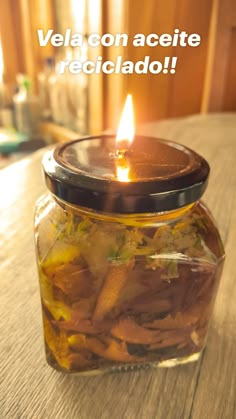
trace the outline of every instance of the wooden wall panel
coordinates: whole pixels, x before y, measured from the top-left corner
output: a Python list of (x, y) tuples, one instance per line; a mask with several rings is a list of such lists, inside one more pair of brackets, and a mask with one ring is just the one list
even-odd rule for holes
[[(164, 118), (167, 116), (169, 103), (168, 104), (169, 96), (170, 78), (172, 75), (166, 75), (162, 74), (154, 75), (149, 73), (142, 75), (135, 74), (127, 76), (127, 90), (133, 94), (135, 105), (136, 118), (138, 123)], [(149, 0), (145, 3), (141, 0), (129, 0), (129, 10), (128, 23), (129, 33), (131, 37), (136, 33), (143, 33), (147, 35), (150, 33), (172, 33), (175, 23), (176, 8), (178, 7), (179, 0)], [(151, 60), (163, 60), (165, 56), (170, 56), (172, 53), (172, 47), (142, 47), (138, 48), (130, 46), (128, 53), (128, 59), (135, 61), (143, 59), (145, 55), (150, 55)]]
[(19, 11), (18, 18), (20, 22), (21, 26), (20, 43), (20, 49), (24, 62), (24, 72), (31, 77), (30, 78), (34, 80), (36, 72), (37, 66), (36, 68), (35, 56), (33, 46), (32, 37), (31, 24), (31, 20), (29, 6), (29, 0), (19, 0)]
[[(202, 112), (217, 112), (225, 110), (232, 110), (232, 101), (236, 100), (235, 91), (235, 77), (233, 73), (235, 70), (235, 39), (234, 28), (236, 28), (236, 4), (235, 0), (213, 0), (213, 4), (211, 20), (207, 62), (203, 95), (201, 108)], [(234, 106), (234, 110), (236, 110), (236, 106)]]
[(4, 63), (6, 75), (6, 79), (15, 83), (15, 77), (16, 73), (20, 72), (28, 74), (33, 80), (37, 72), (42, 67), (43, 59), (48, 56), (54, 53), (52, 46), (50, 45), (44, 48), (39, 47), (37, 32), (37, 28), (47, 29), (55, 27), (53, 12), (53, 0), (0, 0), (0, 34), (2, 39), (4, 54)]
[[(117, 128), (119, 121), (121, 109), (124, 103), (127, 90), (127, 79), (119, 74), (113, 74), (107, 75), (103, 74), (104, 90), (104, 121), (105, 127)], [(121, 0), (105, 0), (103, 3), (103, 7), (104, 15), (103, 13), (104, 22), (103, 33), (124, 33), (128, 32), (128, 24), (127, 20), (128, 16), (128, 3)], [(115, 47), (103, 48), (103, 54), (104, 61), (107, 60), (115, 61), (117, 56), (121, 55), (125, 58), (127, 55), (127, 49), (121, 46)]]
[(30, 20), (29, 26), (31, 31), (32, 42), (32, 46), (34, 53), (36, 67), (39, 69), (43, 69), (43, 63), (45, 58), (55, 55), (55, 48), (49, 42), (44, 48), (39, 45), (37, 30), (42, 28), (45, 34), (49, 29), (56, 29), (55, 15), (54, 2), (53, 0), (28, 0), (29, 4), (29, 8)]
[(223, 111), (235, 111), (236, 109), (236, 26), (231, 32), (230, 48), (229, 49), (228, 67), (224, 97)]
[[(163, 61), (165, 56), (178, 56), (176, 74), (163, 74), (153, 75), (149, 73), (144, 75), (135, 74), (114, 77), (109, 76), (109, 89), (107, 89), (109, 108), (108, 117), (106, 121), (106, 126), (115, 128), (115, 123), (118, 119), (125, 96), (128, 92), (133, 94), (135, 106), (136, 119), (139, 124), (144, 122), (171, 117), (187, 115), (200, 112), (206, 63), (209, 26), (212, 6), (212, 0), (147, 0), (144, 4), (143, 0), (122, 0), (126, 7), (126, 24), (120, 27), (120, 32), (126, 28), (130, 37), (129, 48), (123, 48), (123, 54), (126, 59), (134, 61), (142, 60), (146, 54), (153, 60)], [(173, 33), (175, 28), (192, 33), (200, 33), (202, 40), (200, 46), (195, 48), (187, 47), (133, 47), (131, 43), (134, 33), (155, 33), (159, 34), (166, 33)], [(112, 13), (108, 14), (109, 22), (107, 26), (111, 32), (117, 32), (118, 20), (110, 17)], [(115, 49), (109, 48), (110, 57), (115, 58)], [(117, 95), (117, 84), (120, 88), (118, 101), (115, 99)], [(113, 2), (108, 0), (108, 7)]]
[[(104, 95), (103, 74), (93, 74), (89, 76), (89, 133), (94, 135), (102, 131), (105, 125), (104, 122)], [(103, 33), (103, 13), (104, 12), (102, 0), (88, 0), (88, 29), (87, 27), (88, 33)], [(100, 46), (97, 48), (88, 48), (88, 56), (90, 60), (95, 61), (97, 56), (102, 54), (102, 47)]]
[(204, 82), (204, 78), (206, 66), (208, 40), (209, 32), (209, 28), (212, 6), (212, 0), (179, 0), (175, 20), (175, 27), (180, 29), (185, 30), (189, 33), (199, 33), (201, 36), (201, 44), (197, 47), (187, 47), (183, 48), (179, 47), (175, 48), (175, 53), (178, 57), (178, 66), (174, 77), (170, 77), (169, 102), (169, 106), (166, 117), (174, 117), (183, 116), (200, 112)]
[[(45, 33), (49, 29), (56, 28), (55, 19), (55, 15), (54, 4), (53, 0), (28, 0), (28, 15), (29, 21), (27, 22), (27, 26), (29, 30), (29, 40), (27, 40), (31, 43), (30, 54), (31, 60), (33, 60), (32, 65), (32, 72), (31, 76), (34, 83), (35, 87), (37, 86), (37, 80), (36, 76), (39, 71), (43, 69), (43, 66), (45, 58), (55, 55), (55, 48), (49, 43), (44, 47), (40, 47), (38, 39), (37, 29), (43, 29)], [(28, 50), (24, 50), (26, 57)]]
[(23, 70), (23, 61), (20, 55), (20, 50), (16, 46), (20, 37), (19, 30), (19, 26), (15, 25), (12, 12), (14, 9), (17, 14), (17, 5), (16, 1), (12, 0), (7, 1), (5, 0), (0, 0), (0, 36), (2, 44), (4, 64), (4, 76), (5, 82), (13, 84), (15, 81), (15, 77), (16, 73)]
[[(33, 82), (33, 88), (36, 88), (36, 76), (38, 71), (42, 68), (44, 58), (54, 54), (54, 48), (50, 45), (44, 48), (41, 48), (38, 42), (37, 29), (41, 28), (45, 30), (55, 27), (53, 0), (10, 0), (8, 1), (0, 0), (4, 5), (4, 11), (2, 7), (1, 8), (0, 20), (3, 16), (7, 28), (6, 32), (6, 36), (10, 41), (12, 45), (9, 45), (9, 49), (8, 53), (14, 69), (13, 72), (15, 81), (15, 74), (18, 72), (23, 72), (30, 76)], [(7, 13), (7, 4), (9, 8), (9, 13)], [(6, 40), (5, 45), (10, 44)], [(10, 40), (13, 38), (14, 42)]]
[[(112, 33), (129, 32), (130, 42), (127, 48), (89, 48), (89, 58), (95, 60), (98, 55), (102, 55), (105, 60), (115, 60), (117, 55), (123, 55), (124, 59), (129, 59), (135, 62), (150, 54), (151, 60), (163, 60), (165, 56), (178, 56), (176, 74), (142, 75), (90, 75), (90, 131), (94, 133), (106, 128), (116, 129), (125, 98), (128, 92), (133, 94), (137, 124), (170, 117), (183, 116), (204, 111), (236, 110), (236, 85), (235, 81), (236, 65), (235, 57), (236, 41), (236, 0), (145, 0), (87, 0), (88, 11), (86, 22), (88, 32)], [(2, 38), (6, 80), (13, 82), (17, 72), (26, 72), (34, 79), (42, 64), (44, 58), (55, 53), (55, 49), (50, 46), (43, 48), (38, 45), (37, 31), (39, 27), (46, 29), (56, 27), (55, 18), (55, 0), (0, 0), (0, 34)], [(134, 33), (172, 33), (176, 27), (189, 33), (195, 32), (200, 33), (202, 39), (200, 47), (195, 48), (167, 47), (144, 47), (136, 48), (131, 45)]]

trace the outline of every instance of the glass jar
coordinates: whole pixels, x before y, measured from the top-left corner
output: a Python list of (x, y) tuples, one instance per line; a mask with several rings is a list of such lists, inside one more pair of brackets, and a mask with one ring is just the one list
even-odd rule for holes
[[(145, 193), (146, 211), (134, 212), (145, 204), (139, 200), (142, 192), (138, 191), (136, 204), (131, 207), (124, 201), (131, 196), (129, 191), (121, 205), (121, 197), (111, 193), (111, 180), (108, 174), (101, 173), (101, 159), (92, 166), (99, 174), (98, 178), (110, 184), (104, 199), (104, 192), (94, 181), (94, 172), (88, 176), (91, 171), (91, 159), (83, 160), (92, 144), (95, 154), (104, 153), (104, 136), (96, 149), (92, 141), (86, 147), (77, 141), (59, 147), (45, 157), (44, 166), (47, 184), (52, 192), (38, 200), (36, 212), (36, 242), (47, 362), (53, 367), (62, 371), (74, 373), (100, 373), (152, 366), (171, 366), (197, 360), (205, 345), (208, 327), (224, 261), (224, 250), (215, 224), (207, 208), (195, 196), (202, 194), (209, 170), (204, 172), (201, 188), (193, 193), (194, 182), (192, 177), (191, 185), (180, 189), (175, 189), (172, 181), (171, 201), (175, 208), (169, 208), (166, 200), (163, 204), (163, 192), (157, 191), (156, 197), (162, 198), (153, 203), (146, 184)], [(88, 181), (85, 187), (83, 176), (93, 179), (93, 190)], [(191, 152), (191, 156), (200, 157), (182, 146), (181, 153)], [(110, 161), (112, 155), (108, 151), (104, 161)], [(170, 156), (164, 157), (170, 167)], [(160, 177), (156, 173), (156, 187)], [(157, 201), (162, 210), (157, 212)], [(179, 193), (178, 202), (173, 196)], [(168, 142), (168, 147), (178, 147)], [(117, 187), (118, 180), (111, 179)], [(186, 191), (191, 188), (191, 197)], [(171, 176), (168, 172), (168, 183)], [(175, 180), (179, 177), (175, 172)], [(151, 211), (155, 205), (156, 211)]]

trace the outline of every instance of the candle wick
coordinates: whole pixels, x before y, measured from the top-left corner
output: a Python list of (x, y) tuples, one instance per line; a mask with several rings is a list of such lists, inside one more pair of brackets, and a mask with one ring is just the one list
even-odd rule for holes
[(129, 156), (129, 151), (126, 149), (122, 150), (124, 149), (118, 149), (116, 152), (116, 156), (118, 159), (122, 159), (130, 157)]

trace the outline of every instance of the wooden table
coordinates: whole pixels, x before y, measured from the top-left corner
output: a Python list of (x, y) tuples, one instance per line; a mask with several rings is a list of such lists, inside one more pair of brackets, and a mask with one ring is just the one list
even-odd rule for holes
[(45, 191), (41, 168), (42, 150), (0, 172), (0, 221), (1, 225), (0, 306), (1, 313), (0, 326), (1, 345), (0, 354), (0, 419), (75, 419), (100, 418), (119, 419), (123, 418), (194, 419), (215, 418), (230, 419), (235, 418), (236, 376), (236, 235), (236, 114), (221, 115), (201, 116), (165, 121), (147, 126), (141, 131), (154, 135), (176, 140), (195, 149), (209, 161), (212, 169), (210, 183), (204, 198), (216, 218), (225, 245), (227, 258), (211, 324), (207, 347), (199, 362), (169, 369), (160, 369), (92, 377), (83, 377), (64, 375), (53, 370), (46, 364), (43, 346), (41, 312), (36, 265), (34, 253), (33, 228), (34, 205), (37, 197)]

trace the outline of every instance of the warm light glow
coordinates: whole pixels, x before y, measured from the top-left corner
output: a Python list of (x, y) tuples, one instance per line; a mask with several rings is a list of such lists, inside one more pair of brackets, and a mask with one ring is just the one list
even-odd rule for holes
[(134, 119), (133, 110), (132, 95), (128, 94), (126, 101), (121, 117), (116, 139), (117, 149), (120, 150), (127, 150), (132, 142), (134, 137)]
[(126, 167), (119, 166), (119, 164), (117, 164), (116, 171), (117, 177), (120, 182), (129, 182), (130, 178), (129, 180), (129, 168), (128, 166)]
[(9, 135), (8, 135), (4, 133), (0, 132), (0, 143), (3, 142), (7, 141), (9, 139)]
[(3, 80), (4, 65), (3, 58), (2, 46), (1, 41), (1, 37), (0, 40), (0, 82), (4, 81)]
[(99, 32), (99, 22), (101, 22), (101, 12), (102, 10), (101, 5), (101, 1), (99, 0), (89, 0), (87, 1), (88, 13), (88, 22), (90, 27), (93, 28), (93, 31), (98, 32)]
[(80, 0), (78, 3), (78, 0), (71, 0), (71, 5), (72, 17), (74, 25), (75, 32), (82, 33), (86, 32), (85, 31), (86, 8), (86, 0)]
[(81, 62), (85, 62), (88, 58), (88, 45), (87, 40), (84, 40), (83, 44), (81, 48)]
[(27, 91), (26, 89), (22, 87), (15, 97), (15, 99), (14, 99), (17, 103), (22, 102), (24, 102), (27, 96)]

